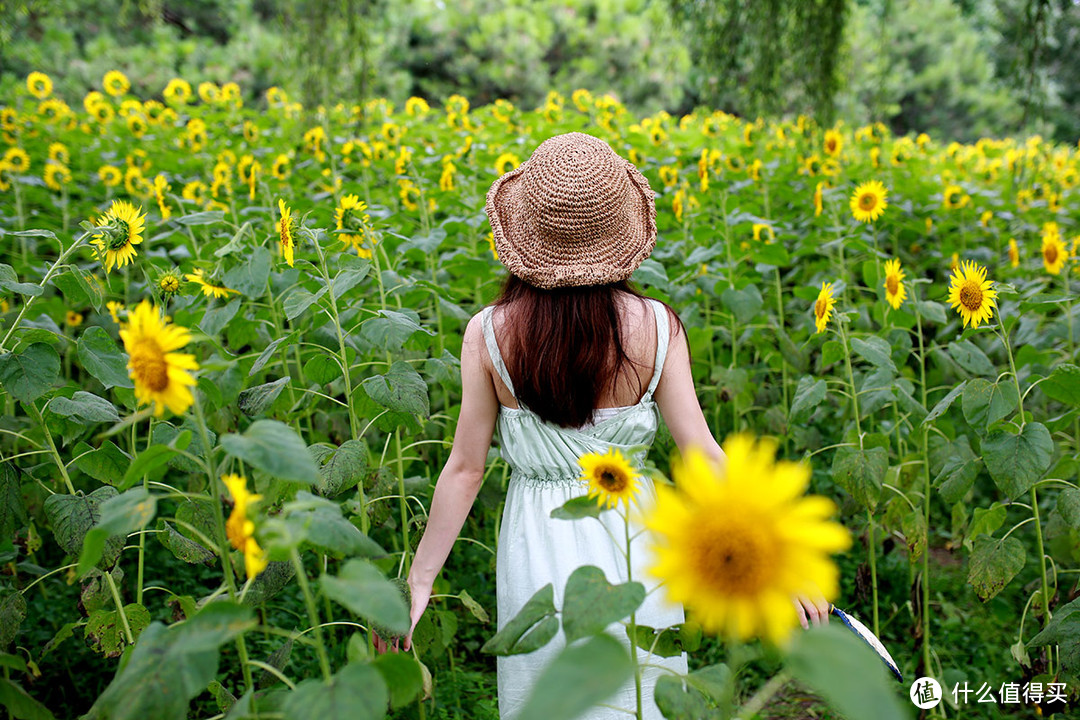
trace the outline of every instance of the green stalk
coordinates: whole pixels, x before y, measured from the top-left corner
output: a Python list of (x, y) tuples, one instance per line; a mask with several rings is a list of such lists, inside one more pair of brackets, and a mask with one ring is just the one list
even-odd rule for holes
[(353, 440), (359, 437), (360, 429), (358, 418), (354, 406), (349, 364), (346, 352), (346, 347), (336, 300), (323, 251), (319, 243), (312, 237), (320, 259), (320, 267), (323, 278), (328, 291), (326, 295), (329, 299), (329, 308), (339, 344), (339, 352), (342, 365), (347, 407), (349, 414), (350, 426)]
[(75, 491), (69, 475), (57, 449), (47, 425), (44, 421), (41, 413), (33, 402), (23, 404), (30, 410), (32, 415), (41, 427), (51, 454), (60, 471), (62, 477), (70, 494), (75, 495)]
[(398, 469), (398, 480), (400, 500), (400, 508), (402, 547), (402, 575), (407, 576), (410, 569), (410, 545), (408, 521), (408, 511), (404, 480), (404, 461), (402, 455), (400, 432), (400, 428), (394, 430), (395, 455)]
[[(923, 554), (922, 609), (921, 617), (923, 634), (923, 657), (924, 671), (927, 675), (931, 672), (930, 655), (929, 592), (930, 577), (929, 560), (930, 549), (929, 532), (931, 485), (928, 445), (929, 428), (923, 424), (921, 436), (922, 463), (924, 470), (924, 520), (927, 531), (927, 543)], [(912, 297), (917, 323), (921, 393), (923, 408), (927, 407), (927, 391), (925, 365), (925, 346), (915, 285), (912, 287)]]
[(315, 638), (315, 644), (324, 681), (328, 683), (332, 680), (332, 674), (328, 656), (322, 634), (321, 624), (316, 605), (307, 580), (306, 573), (297, 550), (294, 547), (291, 551), (291, 560), (296, 572), (296, 576), (305, 601), (306, 607)]
[[(143, 596), (144, 573), (145, 551), (145, 543), (146, 533), (140, 533), (139, 538), (137, 570), (136, 602), (141, 605)], [(146, 450), (148, 450), (151, 444), (153, 421), (153, 416), (151, 415), (148, 422), (148, 432)], [(143, 488), (149, 493), (149, 482), (147, 474), (144, 473), (142, 479)], [(132, 427), (135, 427), (134, 422)]]
[(134, 644), (135, 640), (123, 605), (120, 597), (118, 589), (112, 576), (111, 572), (103, 572), (116, 608), (121, 620), (122, 625), (128, 644)]
[[(630, 644), (631, 655), (634, 662), (634, 672), (636, 705), (635, 714), (636, 720), (642, 720), (642, 681), (640, 664), (638, 660), (636, 638), (636, 610), (631, 613), (629, 626)], [(631, 556), (631, 541), (629, 527), (629, 507), (624, 517), (627, 570), (627, 582), (632, 582), (633, 578)]]

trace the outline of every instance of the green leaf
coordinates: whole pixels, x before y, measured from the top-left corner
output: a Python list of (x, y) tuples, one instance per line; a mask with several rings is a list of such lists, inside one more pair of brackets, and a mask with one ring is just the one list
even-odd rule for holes
[(429, 413), (428, 388), (422, 377), (406, 362), (399, 360), (393, 362), (388, 373), (367, 378), (361, 384), (364, 390), (372, 400), (386, 408), (401, 412), (417, 414), (425, 418)]
[(1052, 399), (1065, 404), (1074, 406), (1080, 406), (1080, 366), (1064, 363), (1056, 366), (1053, 371), (1039, 386), (1043, 393)]
[(417, 332), (423, 332), (432, 336), (434, 333), (420, 325), (417, 318), (411, 317), (403, 312), (392, 311), (383, 309), (379, 311), (379, 316), (369, 318), (361, 324), (360, 334), (378, 350), (389, 351), (399, 351), (407, 339)]
[(247, 592), (243, 599), (244, 604), (250, 606), (261, 605), (274, 597), (284, 589), (295, 575), (295, 569), (290, 561), (271, 561), (268, 565), (250, 584)]
[(79, 559), (77, 571), (80, 575), (85, 574), (100, 561), (107, 541), (114, 537), (126, 538), (128, 534), (146, 527), (156, 514), (156, 497), (149, 494), (145, 488), (137, 487), (117, 496), (108, 499), (100, 505), (100, 514), (93, 528), (86, 533)]
[(390, 700), (391, 708), (396, 709), (403, 707), (413, 701), (423, 688), (423, 675), (418, 662), (409, 653), (383, 653), (374, 659), (372, 665), (382, 676), (390, 692)]
[[(294, 644), (294, 640), (290, 637), (276, 650), (268, 657), (266, 663), (277, 670), (282, 671), (289, 662)], [(256, 688), (263, 689), (272, 686), (280, 681), (276, 675), (265, 669), (264, 669), (256, 681)]]
[(568, 643), (583, 637), (600, 633), (610, 625), (627, 617), (639, 607), (645, 598), (645, 587), (639, 582), (628, 582), (615, 586), (608, 582), (604, 573), (599, 567), (589, 565), (576, 568), (567, 580), (562, 611), (562, 626)]
[(282, 391), (289, 383), (290, 377), (283, 377), (278, 380), (253, 387), (243, 391), (238, 395), (237, 405), (241, 412), (250, 417), (258, 416), (267, 412), (280, 395)]
[(799, 381), (789, 411), (789, 424), (794, 425), (802, 424), (808, 421), (813, 411), (826, 397), (827, 384), (824, 379), (816, 379), (809, 375), (804, 375)]
[(213, 305), (207, 308), (199, 324), (199, 329), (209, 337), (216, 337), (227, 324), (235, 317), (241, 306), (242, 298), (236, 297), (223, 306)]
[(869, 336), (865, 338), (851, 338), (851, 348), (858, 355), (875, 366), (889, 371), (894, 375), (898, 372), (891, 358), (891, 347), (884, 339), (874, 336)]
[(548, 583), (537, 591), (514, 617), (481, 647), (481, 652), (502, 656), (529, 653), (547, 644), (559, 631), (559, 620), (555, 617), (554, 594), (553, 584)]
[(976, 538), (969, 566), (968, 582), (982, 601), (986, 602), (995, 596), (1018, 574), (1025, 564), (1026, 556), (1023, 545), (1019, 539), (1010, 536), (1002, 539), (994, 538), (987, 535), (981, 535)]
[(359, 663), (352, 663), (347, 665), (333, 677), (329, 685), (320, 679), (309, 679), (299, 683), (287, 697), (282, 707), (285, 720), (378, 720), (384, 717), (390, 697), (385, 681), (376, 666)]
[(88, 327), (81, 336), (78, 345), (78, 356), (83, 367), (107, 389), (113, 387), (132, 388), (134, 387), (127, 368), (127, 359), (104, 329), (98, 326)]
[(1020, 433), (1015, 435), (1003, 430), (992, 431), (982, 444), (983, 460), (999, 490), (1008, 498), (1015, 500), (1037, 482), (1050, 466), (1054, 449), (1050, 434), (1045, 426), (1037, 422), (1030, 422), (1025, 425)]
[(19, 353), (5, 353), (0, 356), (0, 383), (11, 396), (26, 403), (30, 403), (48, 391), (59, 376), (60, 366), (60, 359), (55, 349), (46, 343), (38, 342), (27, 347)]
[(0, 650), (6, 649), (14, 640), (18, 634), (20, 628), (27, 615), (27, 603), (22, 593), (17, 591), (8, 593), (0, 602)]
[(4, 707), (11, 716), (20, 720), (54, 720), (54, 716), (49, 709), (31, 696), (22, 688), (11, 680), (0, 677), (0, 707)]
[(166, 520), (158, 519), (156, 538), (179, 559), (187, 563), (193, 564), (214, 565), (217, 558), (216, 554), (198, 542), (188, 538), (181, 534)]
[[(694, 622), (689, 621), (683, 624), (662, 628), (655, 628), (641, 624), (636, 625), (634, 640), (636, 646), (659, 657), (676, 657), (685, 652), (693, 652), (700, 646), (702, 634), (701, 626)], [(627, 626), (627, 633), (629, 638), (629, 627)]]
[(634, 665), (625, 647), (610, 635), (602, 634), (590, 638), (583, 643), (565, 647), (542, 671), (517, 720), (551, 720), (555, 718), (575, 718), (591, 707), (609, 698), (633, 676)]
[(464, 588), (459, 594), (459, 599), (476, 619), (483, 623), (488, 623), (490, 618), (487, 612), (480, 603), (473, 598)]
[(934, 485), (939, 488), (942, 498), (950, 505), (960, 501), (972, 486), (978, 474), (978, 459), (970, 457), (960, 457), (952, 456), (947, 459), (941, 470), (935, 478)]
[(963, 369), (975, 375), (996, 376), (997, 372), (995, 366), (981, 349), (968, 339), (952, 342), (948, 347), (948, 353)]
[(787, 669), (793, 677), (820, 695), (847, 718), (873, 718), (877, 720), (907, 720), (908, 716), (906, 709), (897, 698), (897, 691), (889, 680), (892, 676), (876, 653), (861, 639), (838, 622), (813, 627), (798, 634), (786, 660)]
[(0, 264), (0, 287), (14, 293), (26, 296), (39, 296), (43, 293), (43, 289), (40, 285), (32, 283), (20, 283), (14, 270), (10, 265), (4, 264)]
[(962, 407), (964, 415), (969, 424), (983, 433), (988, 427), (1007, 416), (1014, 410), (1019, 409), (1019, 398), (1012, 378), (992, 383), (982, 378), (975, 378), (968, 382), (963, 392)]
[(1053, 616), (1045, 628), (1028, 641), (1027, 647), (1058, 646), (1062, 668), (1066, 672), (1075, 676), (1080, 670), (1080, 599), (1076, 599), (1054, 610)]
[(750, 285), (740, 290), (729, 287), (722, 292), (720, 297), (723, 304), (735, 317), (738, 324), (748, 324), (761, 309), (764, 303), (760, 292), (755, 285)]
[(341, 269), (332, 281), (333, 296), (335, 300), (340, 299), (342, 295), (360, 283), (367, 275), (371, 267), (370, 261), (347, 256), (350, 266)]
[(324, 385), (332, 382), (343, 375), (341, 364), (337, 358), (329, 354), (316, 353), (303, 365), (304, 377), (307, 381)]
[(591, 498), (587, 495), (582, 495), (569, 500), (561, 506), (553, 509), (550, 513), (550, 517), (555, 519), (570, 520), (574, 520), (591, 517), (597, 519), (604, 508), (599, 505), (596, 498)]
[(334, 497), (356, 486), (369, 473), (367, 446), (360, 440), (352, 439), (345, 442), (336, 448), (319, 445), (309, 446), (309, 450), (319, 465), (319, 477), (314, 486), (314, 490), (325, 497)]
[(228, 434), (221, 438), (221, 445), (227, 453), (277, 478), (310, 484), (318, 481), (318, 469), (304, 442), (291, 427), (275, 420), (256, 420), (242, 435)]
[(938, 402), (923, 420), (921, 425), (927, 425), (931, 423), (946, 412), (953, 403), (962, 393), (966, 385), (967, 381), (965, 380), (952, 389), (943, 399)]
[(410, 608), (406, 606), (397, 587), (383, 576), (377, 568), (363, 560), (353, 559), (344, 564), (337, 576), (323, 575), (320, 582), (323, 593), (357, 615), (387, 628), (392, 632), (404, 634), (410, 629)]
[[(77, 558), (81, 556), (84, 539), (89, 530), (97, 523), (101, 515), (101, 505), (119, 494), (115, 487), (103, 486), (87, 495), (78, 494), (74, 495), (55, 494), (48, 497), (44, 504), (44, 511), (52, 526), (55, 539), (65, 552)], [(107, 540), (102, 552), (101, 567), (112, 567), (123, 548), (124, 537), (114, 537)]]
[[(152, 434), (152, 445), (165, 445), (185, 450), (190, 454), (196, 457), (205, 457), (217, 441), (217, 434), (211, 429), (207, 428), (207, 439), (210, 449), (204, 445), (202, 434), (191, 417), (185, 417), (178, 427), (166, 422), (154, 422)], [(182, 471), (192, 473), (201, 472), (205, 469), (192, 459), (178, 454), (169, 459), (170, 466)], [(186, 445), (181, 436), (189, 433), (190, 440)]]
[(112, 485), (117, 485), (121, 483), (125, 473), (131, 462), (131, 457), (110, 440), (105, 440), (98, 449), (93, 449), (85, 443), (80, 443), (75, 450), (76, 457), (73, 462), (74, 466), (94, 479)]
[(223, 282), (226, 287), (236, 290), (246, 297), (253, 299), (261, 297), (265, 293), (272, 264), (272, 255), (267, 249), (260, 247), (251, 250), (246, 261), (230, 269), (223, 277)]
[(663, 264), (653, 258), (646, 258), (632, 275), (632, 281), (648, 286), (656, 287), (665, 290), (670, 287), (670, 281), (667, 275), (667, 271)]
[(834, 481), (850, 494), (863, 506), (872, 509), (876, 506), (880, 496), (881, 485), (888, 467), (888, 451), (882, 447), (874, 447), (861, 450), (855, 447), (840, 447), (834, 456), (832, 471)]
[(300, 490), (294, 501), (285, 506), (285, 515), (291, 527), (290, 533), (293, 537), (302, 538), (321, 551), (338, 558), (350, 556), (373, 557), (381, 557), (386, 555), (385, 550), (364, 534), (355, 526), (343, 517), (340, 505)]
[(919, 313), (924, 317), (935, 323), (944, 324), (947, 322), (946, 307), (940, 303), (933, 301), (918, 301), (916, 304)]
[(120, 418), (115, 406), (107, 400), (91, 393), (83, 391), (76, 391), (70, 399), (62, 397), (53, 397), (47, 405), (48, 410), (63, 417), (73, 417), (86, 423), (119, 422)]
[(968, 550), (972, 550), (974, 540), (981, 535), (991, 535), (1002, 526), (1006, 518), (1007, 512), (1006, 508), (1003, 504), (995, 502), (988, 508), (975, 508), (967, 533), (963, 543)]
[[(10, 538), (14, 536), (15, 531), (23, 527), (27, 519), (26, 509), (23, 502), (19, 479), (19, 471), (9, 462), (0, 462), (0, 538)], [(0, 650), (4, 646), (0, 644)]]
[(152, 471), (168, 462), (182, 450), (186, 448), (191, 439), (189, 431), (185, 431), (176, 435), (172, 441), (178, 445), (151, 445), (145, 450), (139, 453), (130, 465), (118, 487), (122, 490), (132, 487)]
[[(127, 636), (120, 613), (115, 610), (100, 609), (91, 612), (84, 630), (84, 636), (93, 650), (109, 658), (119, 657), (127, 645)], [(133, 637), (137, 640), (142, 631), (150, 624), (151, 618), (148, 610), (141, 605), (133, 603), (124, 606), (124, 615)]]
[(666, 720), (703, 720), (713, 714), (704, 695), (691, 684), (685, 683), (682, 676), (670, 675), (665, 674), (657, 680), (654, 690), (654, 701)]
[(249, 371), (249, 377), (254, 375), (261, 370), (270, 360), (281, 344), (287, 342), (291, 343), (294, 338), (294, 332), (290, 334), (276, 339), (269, 343), (256, 360)]
[(283, 302), (283, 308), (288, 319), (292, 320), (303, 313), (320, 299), (326, 292), (325, 286), (319, 288), (314, 294), (303, 288), (296, 288), (292, 293), (287, 296)]
[(1063, 521), (1070, 527), (1074, 529), (1080, 529), (1080, 490), (1072, 487), (1068, 487), (1061, 491), (1058, 497), (1057, 504), (1057, 509), (1061, 516)]
[(187, 226), (208, 225), (215, 225), (221, 223), (224, 219), (224, 211), (216, 210), (204, 211), (186, 214), (173, 219), (176, 223)]

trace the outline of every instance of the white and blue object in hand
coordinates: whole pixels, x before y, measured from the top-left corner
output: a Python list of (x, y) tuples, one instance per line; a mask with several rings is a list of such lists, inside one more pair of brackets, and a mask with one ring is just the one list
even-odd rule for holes
[(861, 622), (835, 606), (830, 604), (830, 613), (838, 617), (842, 623), (874, 649), (899, 682), (903, 682), (902, 675), (897, 665), (889, 653), (875, 635)]

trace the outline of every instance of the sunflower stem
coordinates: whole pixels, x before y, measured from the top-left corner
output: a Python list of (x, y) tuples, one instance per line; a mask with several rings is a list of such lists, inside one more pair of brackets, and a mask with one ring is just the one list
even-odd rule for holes
[[(636, 703), (635, 716), (636, 720), (642, 720), (642, 680), (640, 663), (638, 659), (636, 629), (636, 610), (630, 614), (629, 630), (630, 642), (630, 651), (634, 664), (634, 674)], [(631, 544), (629, 514), (629, 507), (626, 507), (626, 511), (623, 515), (625, 534), (627, 570), (627, 581), (631, 583), (633, 579), (631, 553)]]
[(878, 593), (878, 586), (876, 572), (876, 560), (875, 529), (872, 510), (868, 507), (867, 510), (868, 534), (868, 554), (871, 577), (873, 608), (873, 629), (875, 635), (880, 635), (879, 624)]
[(117, 587), (110, 571), (104, 571), (104, 575), (120, 619), (128, 644), (134, 644), (135, 640)]
[(69, 493), (73, 495), (76, 493), (66, 467), (59, 454), (51, 434), (40, 412), (34, 403), (24, 403), (24, 407), (28, 408), (42, 429), (44, 435), (50, 452), (60, 471)]
[[(923, 424), (921, 435), (922, 464), (924, 469), (924, 482), (923, 499), (924, 523), (927, 529), (927, 540), (922, 559), (922, 600), (921, 604), (922, 644), (924, 672), (931, 673), (930, 656), (929, 594), (930, 576), (929, 560), (930, 544), (929, 532), (931, 485), (928, 445), (929, 426)], [(919, 363), (922, 406), (927, 407), (927, 393), (924, 339), (917, 295), (917, 285), (912, 285), (912, 305), (915, 310), (919, 348)]]
[(315, 638), (315, 644), (324, 681), (328, 683), (332, 680), (331, 667), (322, 634), (322, 624), (319, 617), (316, 604), (306, 577), (306, 572), (298, 552), (295, 547), (290, 550), (290, 558), (296, 573), (297, 580), (303, 596), (311, 625)]
[(791, 678), (786, 670), (782, 670), (767, 681), (740, 709), (734, 720), (754, 717), (765, 705)]

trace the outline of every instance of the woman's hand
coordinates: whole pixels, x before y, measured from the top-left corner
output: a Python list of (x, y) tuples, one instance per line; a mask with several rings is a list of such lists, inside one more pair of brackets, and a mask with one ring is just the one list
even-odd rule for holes
[[(411, 600), (410, 618), (411, 622), (409, 631), (404, 637), (404, 642), (400, 649), (407, 651), (412, 648), (412, 635), (428, 604), (433, 586), (429, 583), (415, 583), (410, 576), (408, 581)], [(399, 645), (401, 638), (396, 638), (389, 644), (376, 633), (372, 632), (374, 646), (377, 654), (382, 654), (389, 651), (399, 652)]]
[(830, 605), (818, 591), (810, 595), (797, 594), (793, 599), (799, 617), (800, 623), (804, 629), (808, 629), (811, 621), (815, 626), (829, 623)]

